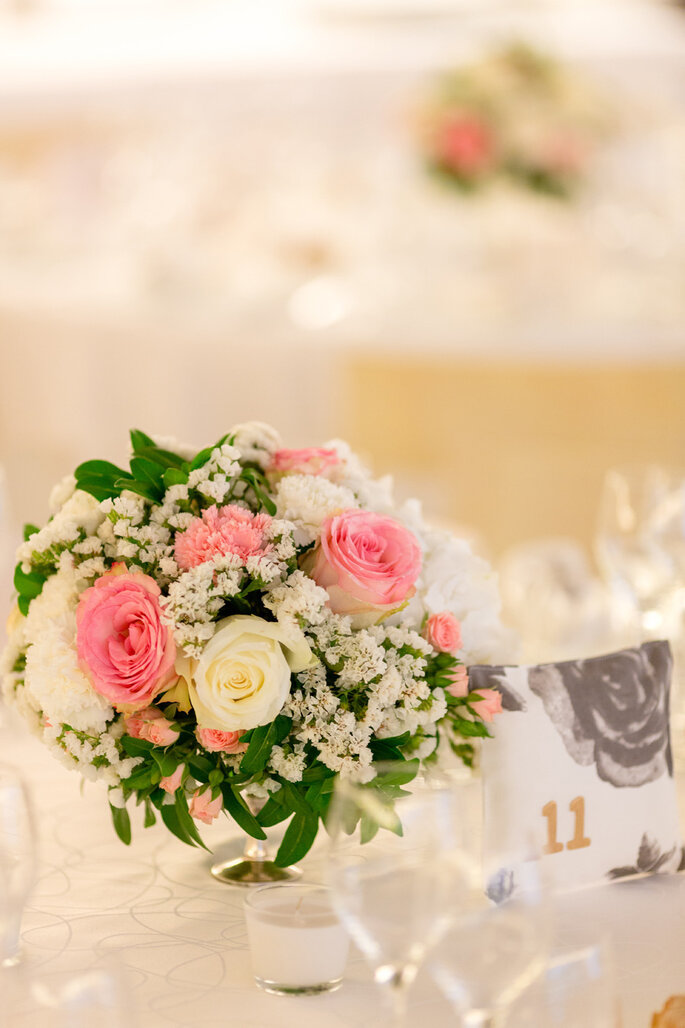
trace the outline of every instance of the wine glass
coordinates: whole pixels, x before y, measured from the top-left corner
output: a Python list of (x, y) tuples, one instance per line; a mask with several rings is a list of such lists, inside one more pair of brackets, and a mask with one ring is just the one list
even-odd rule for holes
[(516, 852), (500, 854), (497, 869), (485, 870), (482, 855), (474, 846), (462, 848), (458, 854), (459, 878), (463, 888), (457, 905), (453, 911), (452, 926), (430, 958), (429, 968), (433, 977), (451, 1004), (463, 1028), (498, 1028), (503, 1023), (512, 1004), (536, 979), (544, 968), (549, 948), (551, 923), (549, 890), (544, 865), (540, 859), (541, 841), (532, 833), (524, 832)]
[(628, 602), (637, 613), (643, 638), (656, 638), (668, 633), (672, 616), (676, 615), (685, 566), (685, 514), (683, 481), (678, 482), (666, 469), (655, 466), (610, 469), (606, 475), (600, 500), (596, 546), (598, 562), (606, 579), (616, 595)]
[(13, 967), (20, 959), (19, 939), (22, 913), (34, 883), (36, 864), (36, 841), (33, 814), (28, 791), (22, 779), (10, 766), (0, 764), (0, 967)]
[(546, 965), (540, 978), (515, 1007), (507, 1023), (507, 1028), (525, 1028), (533, 1023), (538, 1028), (619, 1028), (621, 1020), (613, 950), (609, 938), (605, 938), (567, 951), (554, 953)]
[(409, 789), (403, 788), (415, 772), (404, 765), (377, 765), (377, 777), (366, 785), (338, 778), (326, 821), (331, 838), (328, 866), (328, 878), (336, 911), (348, 931), (374, 969), (374, 977), (391, 998), (397, 1025), (404, 1023), (408, 991), (425, 956), (449, 925), (450, 913), (459, 892), (459, 880), (454, 869), (454, 858), (466, 827), (460, 815), (458, 793), (445, 779), (422, 777), (413, 781)]

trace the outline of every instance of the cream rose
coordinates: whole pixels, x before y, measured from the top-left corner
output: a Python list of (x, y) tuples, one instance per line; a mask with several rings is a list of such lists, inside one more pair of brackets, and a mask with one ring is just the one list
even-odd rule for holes
[(195, 667), (189, 687), (189, 694), (200, 728), (225, 732), (247, 730), (271, 722), (282, 709), (291, 685), (291, 673), (301, 671), (312, 662), (313, 657), (304, 635), (297, 627), (287, 628), (278, 623), (247, 615), (234, 615), (219, 622), (215, 634), (206, 645)]

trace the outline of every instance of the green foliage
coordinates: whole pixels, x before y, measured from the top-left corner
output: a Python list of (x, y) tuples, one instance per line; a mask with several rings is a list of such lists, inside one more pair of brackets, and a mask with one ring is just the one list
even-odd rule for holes
[(228, 782), (224, 782), (221, 788), (225, 809), (239, 826), (251, 837), (261, 840), (266, 840), (266, 835), (260, 823), (248, 809), (238, 791), (234, 789)]
[(252, 774), (263, 771), (268, 761), (273, 746), (278, 744), (289, 734), (293, 720), (280, 714), (274, 721), (269, 724), (256, 728), (252, 733), (248, 748), (243, 757), (240, 767), (243, 772)]
[(122, 842), (126, 845), (130, 845), (131, 839), (131, 827), (129, 814), (125, 807), (116, 807), (110, 803), (110, 810), (115, 831)]

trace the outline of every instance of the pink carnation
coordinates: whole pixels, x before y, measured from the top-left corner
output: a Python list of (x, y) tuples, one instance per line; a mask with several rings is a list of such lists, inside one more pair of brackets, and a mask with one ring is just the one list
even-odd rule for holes
[(208, 788), (194, 792), (189, 805), (189, 812), (196, 820), (200, 820), (206, 824), (211, 824), (221, 812), (222, 808), (222, 799), (220, 795), (212, 800), (212, 790)]
[(462, 647), (461, 629), (460, 624), (456, 617), (448, 610), (429, 617), (424, 629), (424, 637), (438, 652), (454, 653)]
[(469, 689), (469, 684), (468, 673), (466, 667), (459, 665), (450, 672), (451, 684), (446, 687), (446, 691), (455, 698), (462, 698), (468, 695)]
[(269, 471), (283, 474), (292, 473), (315, 475), (322, 475), (340, 463), (340, 457), (334, 449), (311, 447), (299, 449), (279, 449), (273, 456)]
[(163, 621), (159, 603), (160, 589), (153, 579), (143, 573), (128, 573), (124, 564), (118, 564), (81, 594), (77, 610), (77, 650), (80, 663), (96, 691), (117, 708), (135, 710), (148, 706), (153, 698), (173, 679), (176, 650), (173, 635)]
[(197, 737), (201, 745), (210, 752), (222, 752), (230, 754), (234, 754), (244, 752), (247, 748), (247, 743), (240, 743), (240, 738), (243, 733), (242, 731), (223, 731), (212, 729), (198, 728), (197, 733)]
[(158, 746), (169, 746), (178, 740), (180, 733), (158, 708), (149, 707), (125, 718), (125, 722), (127, 733), (134, 738), (144, 739)]
[(196, 518), (184, 532), (177, 534), (175, 541), (175, 558), (180, 567), (186, 570), (220, 556), (237, 555), (244, 563), (249, 556), (266, 554), (273, 547), (266, 541), (265, 534), (272, 520), (268, 514), (255, 514), (235, 504), (231, 504), (220, 508), (213, 506), (203, 511), (201, 517)]
[(491, 688), (478, 689), (478, 695), (482, 698), (469, 704), (483, 721), (488, 722), (492, 722), (495, 715), (502, 712), (502, 699), (499, 691)]

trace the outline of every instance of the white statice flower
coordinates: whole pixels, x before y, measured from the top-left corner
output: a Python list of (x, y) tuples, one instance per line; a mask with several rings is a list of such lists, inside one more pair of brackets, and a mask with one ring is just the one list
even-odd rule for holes
[(100, 504), (92, 495), (81, 490), (76, 490), (55, 515), (43, 528), (20, 546), (17, 552), (17, 559), (26, 573), (30, 572), (33, 553), (44, 553), (55, 547), (61, 548), (78, 540), (82, 535), (89, 536), (95, 535), (105, 516)]
[(199, 657), (206, 642), (213, 636), (215, 628), (214, 618), (224, 604), (224, 600), (240, 592), (245, 574), (241, 559), (233, 554), (205, 562), (184, 572), (170, 584), (168, 595), (160, 597), (159, 601), (163, 611), (163, 617), (173, 630), (176, 643), (183, 648), (188, 656)]
[(72, 496), (76, 489), (76, 479), (74, 475), (70, 474), (61, 479), (53, 488), (49, 497), (49, 508), (50, 514), (54, 516)]
[(306, 759), (303, 743), (297, 743), (293, 753), (288, 753), (280, 746), (274, 746), (271, 751), (268, 765), (272, 772), (291, 782), (298, 782), (302, 780), (303, 773), (306, 767)]
[(253, 421), (235, 425), (228, 435), (233, 438), (234, 445), (240, 453), (240, 460), (249, 463), (257, 463), (264, 471), (269, 466), (276, 451), (282, 448), (283, 444), (281, 436), (276, 429), (265, 423), (257, 421)]
[(326, 659), (333, 663), (343, 662), (338, 674), (339, 687), (343, 689), (353, 688), (361, 683), (367, 684), (385, 673), (387, 669), (386, 652), (370, 632), (362, 629), (340, 639), (336, 645), (329, 647), (326, 653)]
[(319, 535), (323, 522), (329, 517), (343, 510), (357, 507), (358, 503), (351, 490), (319, 476), (292, 474), (283, 477), (278, 483), (275, 490), (275, 499), (278, 517), (292, 522), (296, 525), (295, 542), (301, 546), (314, 541)]
[(242, 484), (235, 481), (240, 476), (242, 469), (240, 463), (240, 451), (230, 444), (224, 443), (212, 451), (209, 459), (200, 467), (190, 472), (187, 485), (188, 490), (195, 490), (218, 505), (221, 505), (235, 498), (237, 485)]
[[(123, 733), (123, 722), (120, 720), (112, 725), (109, 731), (99, 736), (50, 724), (45, 727), (42, 740), (51, 750), (56, 759), (69, 769), (76, 770), (85, 778), (92, 781), (103, 781), (111, 788), (116, 789), (122, 779), (126, 779), (143, 760), (139, 757), (120, 756), (115, 740)], [(112, 794), (107, 798), (112, 799)]]
[(321, 588), (308, 576), (300, 570), (295, 570), (284, 582), (273, 585), (263, 595), (264, 606), (274, 614), (279, 621), (286, 622), (290, 621), (305, 622), (309, 625), (318, 625), (324, 621), (328, 613), (327, 607), (328, 597), (327, 591)]

